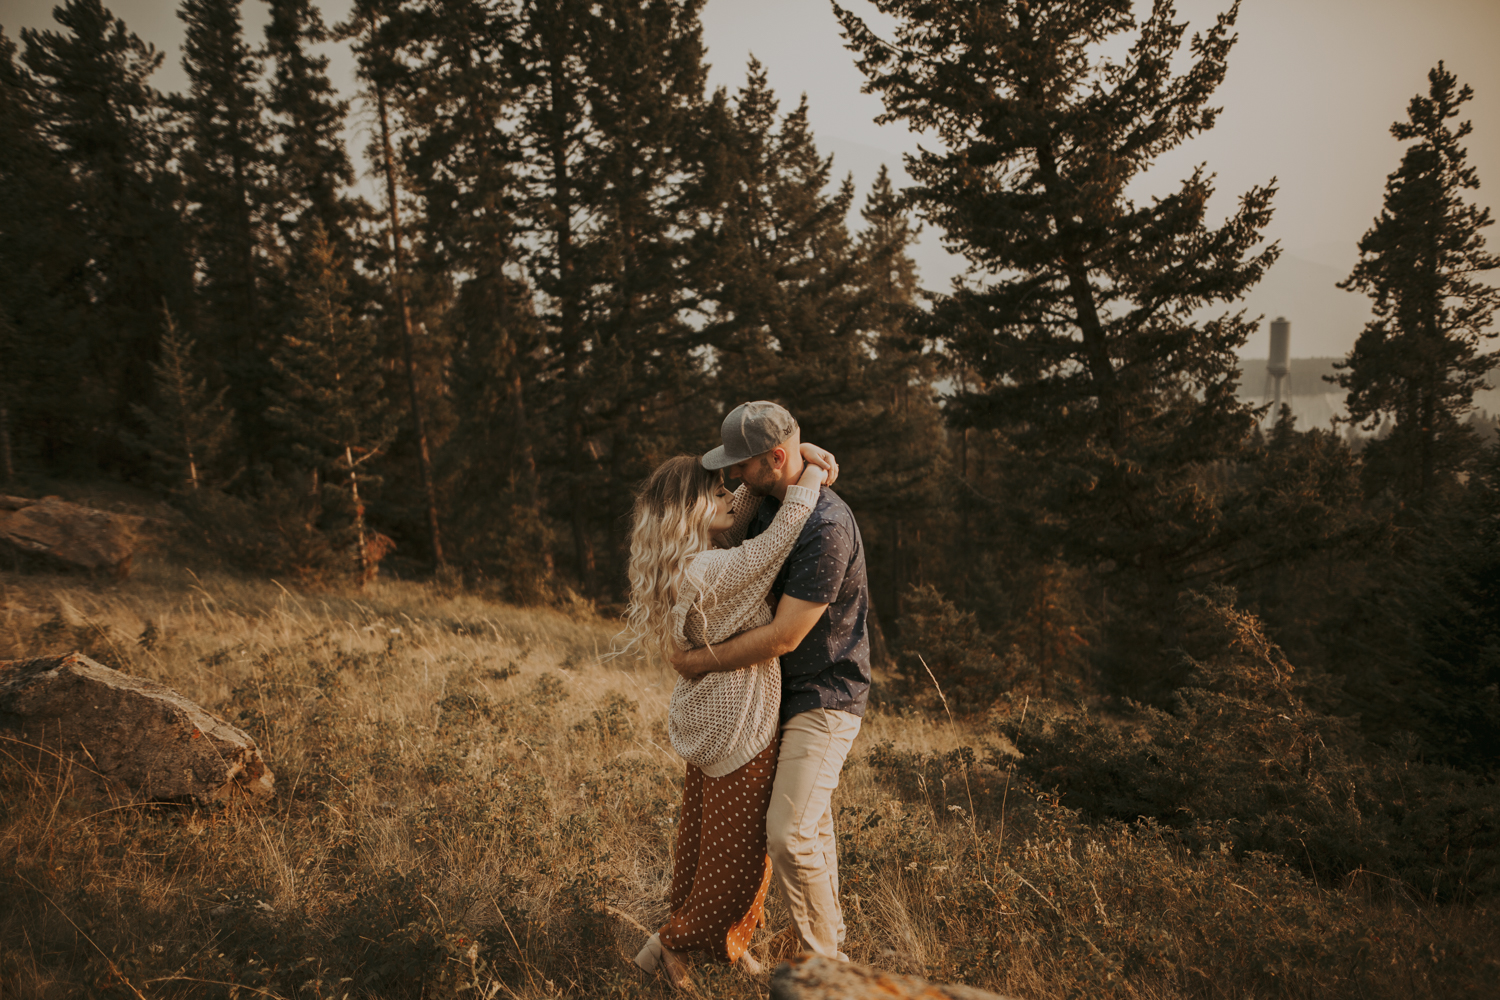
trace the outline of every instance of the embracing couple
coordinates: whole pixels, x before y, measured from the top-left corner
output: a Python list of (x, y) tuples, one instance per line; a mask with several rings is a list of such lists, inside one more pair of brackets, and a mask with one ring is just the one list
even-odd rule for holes
[[(671, 697), (668, 728), (673, 747), (687, 762), (670, 894), (670, 917), (635, 958), (646, 971), (663, 969), (675, 985), (688, 985), (684, 952), (702, 952), (755, 973), (760, 967), (747, 949), (755, 929), (765, 924), (764, 905), (773, 871), (791, 915), (791, 925), (773, 939), (772, 951), (802, 950), (845, 961), (831, 797), (860, 726), (870, 686), (867, 571), (860, 534), (848, 505), (830, 489), (839, 469), (831, 453), (801, 441), (798, 425), (786, 408), (758, 400), (737, 406), (722, 423), (722, 445), (705, 455), (669, 458), (648, 477), (636, 499), (631, 539), (629, 628), (633, 641), (665, 651), (680, 675)], [(732, 495), (724, 485), (725, 477), (742, 482)]]

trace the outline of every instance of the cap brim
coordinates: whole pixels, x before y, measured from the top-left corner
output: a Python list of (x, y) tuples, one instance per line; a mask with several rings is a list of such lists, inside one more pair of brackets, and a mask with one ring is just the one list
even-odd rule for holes
[(733, 456), (721, 445), (702, 456), (701, 461), (702, 466), (709, 470), (721, 470), (746, 460), (742, 458)]

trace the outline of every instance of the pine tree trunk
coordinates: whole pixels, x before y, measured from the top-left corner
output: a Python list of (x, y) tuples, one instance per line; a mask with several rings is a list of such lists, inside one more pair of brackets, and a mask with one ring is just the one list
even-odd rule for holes
[(1436, 435), (1435, 424), (1437, 408), (1434, 389), (1429, 385), (1423, 395), (1420, 429), (1420, 456), (1418, 494), (1420, 501), (1425, 502), (1429, 497), (1435, 481), (1436, 463)]
[[(960, 522), (959, 535), (961, 550), (966, 559), (973, 550), (970, 519), (971, 498), (961, 492), (958, 505)], [(960, 481), (967, 487), (972, 488), (969, 477), (969, 443), (971, 428), (965, 427), (961, 430), (959, 444), (959, 469)], [(966, 571), (959, 574), (957, 585), (957, 596), (961, 599), (967, 598), (968, 590), (967, 582), (969, 575)], [(961, 393), (965, 391), (964, 378), (964, 369), (960, 365), (958, 385)]]
[[(534, 446), (530, 432), (527, 406), (525, 400), (524, 384), (519, 365), (519, 350), (514, 337), (507, 335), (505, 339), (505, 369), (509, 374), (509, 400), (511, 408), (511, 439), (516, 450), (510, 454), (511, 474), (515, 476), (519, 462), (519, 473), (525, 482), (525, 501), (534, 512), (540, 510), (540, 496)], [(499, 311), (502, 316), (508, 316), (509, 292), (501, 275), (499, 292), (501, 305)]]
[(243, 351), (258, 353), (262, 343), (258, 336), (260, 325), (258, 318), (258, 293), (255, 270), (254, 230), (249, 192), (241, 156), (237, 153), (233, 155), (232, 170), (234, 178), (237, 222), (240, 229), (239, 257), (245, 285), (244, 298), (245, 315), (240, 318), (249, 334), (248, 341), (238, 343)]
[(513, 369), (511, 389), (512, 415), (512, 432), (518, 451), (515, 457), (518, 461), (520, 474), (524, 481), (524, 500), (534, 510), (540, 510), (541, 501), (534, 447), (530, 433), (528, 415), (524, 395), (524, 384), (519, 372)]
[(371, 577), (366, 541), (364, 511), (359, 495), (356, 469), (352, 456), (352, 449), (346, 444), (345, 454), (349, 469), (349, 480), (355, 518), (357, 557), (360, 569), (360, 582), (362, 587)]
[[(511, 370), (512, 436), (518, 450), (512, 456), (512, 474), (517, 475), (517, 465), (521, 484), (520, 494), (527, 509), (539, 514), (542, 506), (540, 485), (524, 393), (524, 383), (519, 371), (515, 366), (515, 345), (511, 342)], [(554, 571), (554, 558), (550, 548), (543, 548), (542, 557), (546, 573), (549, 578)]]
[[(563, 56), (553, 50), (549, 64), (550, 157), (552, 169), (552, 199), (556, 222), (554, 230), (557, 248), (557, 263), (561, 302), (561, 340), (570, 370), (581, 371), (586, 362), (582, 357), (574, 270), (568, 149), (564, 126), (567, 111), (564, 105)], [(571, 496), (570, 518), (575, 550), (576, 568), (580, 582), (588, 596), (594, 595), (595, 556), (585, 523), (585, 492), (583, 488), (587, 463), (584, 456), (586, 441), (582, 425), (583, 414), (581, 392), (575, 390), (569, 432), (570, 466), (575, 478)]]
[(181, 432), (183, 453), (187, 461), (188, 484), (194, 492), (199, 488), (199, 479), (196, 460), (196, 451), (193, 444), (192, 436), (186, 424), (189, 401), (180, 393), (177, 402), (178, 411), (183, 415)]
[(584, 457), (585, 444), (580, 420), (575, 419), (571, 426), (570, 440), (574, 461), (575, 487), (572, 492), (571, 524), (579, 577), (586, 595), (592, 597), (594, 592), (596, 562), (592, 543), (588, 535), (584, 514), (583, 498), (584, 492), (583, 486), (587, 473)]
[[(1422, 332), (1430, 350), (1422, 360), (1423, 385), (1421, 392), (1419, 423), (1420, 436), (1419, 440), (1418, 495), (1419, 502), (1425, 504), (1429, 497), (1436, 477), (1436, 426), (1439, 386), (1446, 381), (1444, 372), (1439, 370), (1436, 358), (1441, 355), (1444, 336), (1438, 317), (1441, 308), (1440, 299), (1431, 303), (1426, 315)], [(1442, 282), (1434, 259), (1423, 266), (1431, 287), (1440, 287)]]
[[(1081, 261), (1065, 253), (1062, 269), (1067, 278), (1069, 293), (1074, 305), (1075, 317), (1083, 341), (1085, 361), (1095, 389), (1109, 444), (1118, 453), (1127, 444), (1127, 430), (1123, 402), (1119, 397), (1118, 381), (1109, 354), (1107, 338), (1088, 279), (1088, 267)], [(1037, 149), (1039, 170), (1047, 193), (1056, 201), (1061, 201), (1062, 183), (1051, 148)], [(1074, 227), (1070, 219), (1059, 217), (1054, 210), (1053, 220), (1060, 233), (1068, 234)]]
[(417, 440), (421, 475), (426, 499), (430, 538), (436, 568), (441, 569), (446, 565), (442, 546), (434, 479), (432, 472), (429, 445), (422, 412), (415, 369), (412, 321), (403, 275), (403, 250), (386, 100), (383, 87), (376, 83), (375, 91), (381, 134), (389, 212), (389, 228), (393, 259), (393, 284), (402, 321), (404, 359), (414, 431)]
[(9, 484), (14, 478), (14, 471), (9, 424), (9, 412), (6, 406), (0, 404), (0, 483)]
[(894, 621), (899, 622), (902, 614), (902, 597), (904, 589), (906, 555), (903, 534), (903, 519), (899, 516), (892, 518), (892, 546), (893, 554), (892, 585), (892, 600), (890, 606)]
[(1392, 435), (1402, 434), (1397, 455), (1399, 463), (1399, 473), (1402, 478), (1401, 487), (1407, 500), (1421, 493), (1421, 387), (1417, 378), (1413, 377), (1407, 383), (1405, 413), (1397, 413)]

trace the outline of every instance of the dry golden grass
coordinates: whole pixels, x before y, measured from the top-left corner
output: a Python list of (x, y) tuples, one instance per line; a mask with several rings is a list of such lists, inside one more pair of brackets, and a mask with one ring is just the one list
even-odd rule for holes
[[(0, 756), (0, 995), (7, 997), (650, 997), (669, 991), (627, 964), (645, 933), (663, 918), (681, 767), (665, 740), (665, 707), (673, 676), (659, 666), (606, 657), (615, 627), (582, 611), (516, 609), (415, 584), (381, 583), (359, 592), (294, 593), (273, 582), (197, 576), (150, 560), (124, 583), (0, 574), (0, 659), (82, 649), (101, 661), (169, 684), (254, 734), (279, 778), (274, 803), (209, 811), (92, 800), (75, 791), (66, 773), (32, 771)], [(1330, 892), (1262, 859), (1189, 853), (1149, 828), (1093, 827), (1007, 773), (994, 724), (877, 707), (870, 713), (837, 797), (850, 954), (858, 961), (1031, 998), (1447, 997), (1492, 995), (1498, 972), (1495, 923), (1487, 909), (1422, 907), (1366, 878)], [(706, 996), (764, 996), (766, 982), (701, 963), (695, 973)], [(771, 928), (785, 921), (773, 894)]]

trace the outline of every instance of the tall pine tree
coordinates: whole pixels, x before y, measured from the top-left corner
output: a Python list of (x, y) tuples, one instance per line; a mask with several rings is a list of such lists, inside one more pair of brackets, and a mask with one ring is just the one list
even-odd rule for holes
[[(1256, 282), (1276, 256), (1275, 248), (1256, 250), (1270, 213), (1271, 187), (1254, 187), (1226, 223), (1212, 228), (1204, 218), (1213, 187), (1200, 167), (1174, 192), (1141, 205), (1125, 189), (1161, 155), (1213, 126), (1218, 111), (1208, 104), (1225, 71), (1237, 6), (1186, 44), (1172, 4), (1162, 0), (1140, 21), (1130, 0), (1054, 0), (938, 8), (917, 0), (875, 0), (876, 7), (896, 20), (895, 37), (888, 43), (848, 10), (837, 11), (868, 87), (885, 101), (885, 121), (904, 120), (940, 141), (909, 160), (912, 203), (972, 265), (971, 280), (936, 303), (931, 323), (962, 363), (961, 389), (951, 408), (961, 425), (1003, 432), (1003, 449), (994, 456), (1010, 465), (1003, 494), (985, 498), (989, 526), (1047, 559), (1062, 556), (1120, 578), (1114, 594), (1169, 608), (1179, 585), (1220, 543), (1222, 518), (1191, 478), (1194, 466), (1234, 454), (1251, 426), (1251, 416), (1234, 398), (1238, 349), (1253, 326), (1232, 313), (1202, 324), (1193, 318), (1203, 308), (1234, 301)], [(1173, 62), (1186, 55), (1185, 71), (1174, 74)]]
[(856, 193), (847, 177), (830, 192), (832, 158), (820, 155), (810, 128), (806, 98), (784, 116), (762, 66), (752, 59), (745, 84), (730, 103), (719, 94), (709, 126), (717, 156), (710, 172), (719, 218), (708, 234), (713, 247), (706, 289), (713, 308), (703, 336), (715, 351), (719, 391), (726, 399), (781, 398), (796, 401), (801, 421), (834, 407), (857, 370), (862, 343), (858, 286), (863, 277), (861, 256), (845, 223)]
[(861, 518), (876, 605), (887, 620), (898, 615), (902, 589), (921, 574), (917, 539), (936, 526), (910, 512), (931, 509), (939, 498), (936, 471), (945, 451), (932, 385), (934, 372), (924, 341), (909, 322), (916, 310), (917, 275), (908, 251), (917, 233), (886, 172), (881, 171), (861, 213), (866, 228), (855, 238), (846, 223), (856, 194), (851, 179), (833, 183), (834, 162), (818, 151), (805, 98), (784, 115), (761, 65), (752, 59), (744, 86), (732, 97), (717, 93), (708, 118), (711, 158), (705, 175), (715, 208), (711, 224), (700, 231), (702, 267), (697, 274), (708, 318), (701, 335), (712, 351), (713, 394), (725, 409), (745, 399), (768, 398), (783, 401), (799, 419), (805, 438), (832, 449), (853, 473), (837, 489)]
[(515, 70), (524, 193), (517, 208), (528, 275), (538, 293), (538, 318), (546, 340), (546, 365), (538, 408), (549, 419), (537, 432), (549, 442), (542, 455), (559, 459), (543, 468), (550, 501), (569, 525), (576, 573), (586, 592), (600, 593), (606, 579), (623, 580), (623, 541), (615, 526), (627, 509), (628, 487), (661, 458), (682, 447), (683, 432), (698, 422), (685, 411), (695, 366), (686, 280), (690, 228), (698, 213), (699, 128), (705, 73), (697, 0), (610, 1), (540, 0), (523, 5), (507, 58)]
[(89, 456), (105, 467), (118, 466), (122, 458), (115, 432), (133, 422), (131, 404), (144, 401), (151, 388), (150, 362), (155, 356), (163, 300), (177, 315), (192, 315), (191, 266), (176, 208), (177, 182), (170, 167), (173, 154), (165, 106), (148, 81), (162, 57), (96, 0), (71, 0), (53, 11), (62, 32), (23, 29), (24, 62), (35, 84), (31, 92), (38, 126), (72, 182), (72, 223), (79, 225), (87, 254), (70, 277), (67, 295), (84, 314), (69, 375), (76, 380), (76, 401), (86, 415), (84, 439), (71, 442), (73, 457)]
[(347, 230), (360, 208), (347, 194), (355, 174), (341, 135), (350, 102), (339, 99), (328, 77), (328, 56), (313, 54), (312, 47), (329, 41), (333, 36), (312, 0), (270, 0), (270, 17), (261, 56), (272, 63), (266, 108), (275, 145), (273, 189), (276, 213), (283, 243), (289, 244), (314, 216), (342, 253), (349, 254), (350, 236)]
[(1369, 442), (1365, 454), (1367, 482), (1372, 489), (1388, 487), (1400, 498), (1423, 503), (1441, 483), (1474, 461), (1480, 445), (1463, 418), (1500, 354), (1480, 352), (1480, 340), (1498, 335), (1490, 326), (1500, 299), (1500, 290), (1474, 276), (1500, 267), (1500, 258), (1485, 251), (1482, 230), (1493, 223), (1489, 210), (1466, 202), (1463, 192), (1479, 188), (1477, 174), (1460, 142), (1472, 132), (1472, 123), (1451, 124), (1474, 94), (1440, 64), (1429, 73), (1429, 91), (1411, 100), (1407, 120), (1392, 125), (1395, 138), (1409, 143), (1399, 168), (1388, 177), (1383, 211), (1359, 243), (1360, 259), (1342, 288), (1364, 292), (1372, 298), (1374, 314), (1334, 378), (1347, 391), (1348, 419), (1374, 428), (1387, 417), (1395, 417), (1390, 435)]
[(0, 444), (9, 458), (8, 470), (37, 461), (55, 468), (70, 447), (84, 438), (90, 415), (79, 404), (79, 390), (72, 373), (87, 372), (87, 352), (90, 339), (90, 244), (77, 201), (78, 193), (66, 163), (49, 144), (36, 95), (39, 85), (15, 60), (15, 44), (0, 32), (0, 149), (0, 184), (7, 196), (0, 199), (0, 407), (5, 410), (6, 440)]
[(243, 415), (243, 448), (256, 458), (266, 429), (261, 417), (264, 391), (270, 380), (272, 316), (267, 304), (269, 234), (266, 229), (271, 169), (270, 135), (263, 118), (263, 101), (258, 89), (262, 67), (243, 37), (239, 0), (185, 0), (177, 15), (186, 25), (183, 65), (190, 81), (189, 92), (173, 99), (182, 119), (186, 142), (183, 156), (184, 191), (200, 278), (201, 322), (195, 323), (228, 375), (232, 406)]
[(428, 425), (429, 403), (423, 392), (421, 346), (432, 347), (434, 341), (424, 336), (419, 347), (418, 333), (431, 331), (420, 315), (422, 291), (416, 280), (424, 271), (411, 265), (425, 253), (425, 239), (417, 239), (403, 223), (403, 216), (410, 218), (409, 180), (404, 169), (403, 149), (410, 136), (406, 104), (421, 88), (413, 83), (413, 63), (421, 59), (408, 57), (405, 50), (424, 48), (418, 26), (424, 18), (422, 9), (409, 9), (387, 0), (359, 0), (344, 31), (354, 35), (359, 77), (367, 86), (366, 96), (376, 119), (370, 154), (384, 187), (384, 246), (367, 260), (367, 265), (386, 271), (389, 294), (386, 331), (390, 333), (404, 369), (410, 434), (403, 442), (415, 475), (402, 478), (420, 484), (421, 492), (401, 505), (405, 510), (425, 512), (426, 536), (435, 569), (443, 570), (445, 563)]
[(268, 391), (268, 419), (281, 430), (293, 466), (310, 475), (314, 493), (331, 491), (346, 502), (342, 505), (360, 572), (367, 579), (379, 558), (371, 549), (365, 508), (381, 479), (372, 467), (393, 439), (397, 425), (387, 398), (374, 329), (352, 313), (344, 266), (316, 218), (305, 238), (307, 269), (297, 283), (300, 320), (295, 334), (287, 338), (271, 361), (278, 380)]
[(862, 339), (853, 352), (859, 376), (849, 388), (851, 399), (835, 411), (845, 419), (828, 427), (829, 440), (859, 473), (838, 489), (861, 518), (863, 535), (869, 548), (870, 575), (875, 600), (887, 623), (900, 620), (907, 589), (940, 572), (941, 538), (951, 534), (951, 499), (943, 488), (949, 454), (935, 384), (943, 372), (939, 365), (942, 358), (922, 332), (919, 277), (909, 251), (918, 235), (903, 198), (893, 189), (888, 170), (882, 166), (860, 212), (865, 225), (856, 241), (861, 260), (858, 294)]
[(417, 262), (431, 288), (446, 287), (452, 297), (440, 320), (454, 352), (449, 388), (455, 423), (436, 460), (457, 559), (473, 577), (493, 579), (511, 600), (532, 601), (549, 592), (552, 560), (537, 466), (532, 413), (542, 344), (523, 272), (516, 211), (523, 189), (519, 175), (520, 137), (506, 126), (517, 98), (517, 85), (505, 56), (515, 24), (515, 9), (472, 0), (443, 0), (412, 13), (403, 32), (409, 62), (399, 90), (405, 133), (403, 168), (419, 208), (412, 225), (423, 232), (425, 252)]

